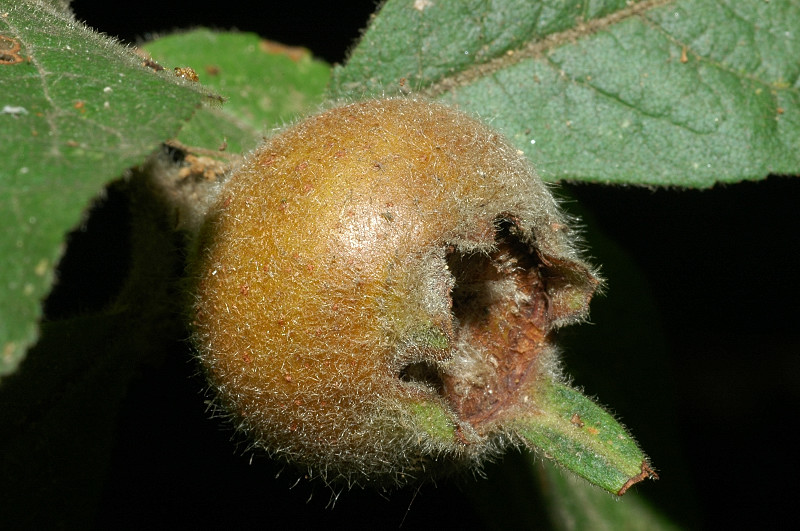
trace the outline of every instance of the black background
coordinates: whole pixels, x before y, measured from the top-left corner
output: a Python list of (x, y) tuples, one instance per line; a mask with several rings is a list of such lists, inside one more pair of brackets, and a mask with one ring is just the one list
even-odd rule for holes
[[(717, 187), (706, 191), (681, 191), (565, 184), (561, 189), (569, 209), (584, 215), (587, 242), (610, 282), (607, 294), (593, 302), (592, 324), (561, 333), (566, 369), (588, 393), (611, 405), (648, 452), (663, 478), (640, 486), (637, 490), (686, 528), (774, 527), (788, 519), (795, 509), (794, 479), (796, 436), (793, 429), (800, 404), (800, 333), (794, 319), (800, 284), (797, 279), (800, 181), (772, 176), (765, 181)], [(179, 355), (143, 372), (129, 392), (119, 423), (111, 469), (102, 496), (100, 527), (145, 528), (272, 528), (398, 528), (478, 529), (486, 527), (461, 481), (384, 493), (356, 490), (342, 493), (333, 510), (325, 507), (331, 495), (327, 487), (302, 481), (292, 489), (297, 473), (284, 471), (260, 455), (252, 462), (229, 440), (232, 436), (204, 412), (201, 388), (184, 346), (176, 345)], [(94, 28), (132, 43), (164, 31), (198, 25), (253, 31), (273, 40), (307, 47), (326, 60), (340, 63), (374, 8), (373, 1), (255, 3), (231, 0), (209, 6), (181, 0), (122, 2), (83, 0), (72, 4), (77, 16)], [(70, 252), (77, 264), (111, 236), (98, 229), (80, 235), (85, 241)], [(513, 455), (504, 464), (488, 468), (490, 480), (517, 466)], [(94, 216), (107, 216), (116, 207), (113, 196)], [(62, 272), (62, 278), (79, 282), (80, 273)]]

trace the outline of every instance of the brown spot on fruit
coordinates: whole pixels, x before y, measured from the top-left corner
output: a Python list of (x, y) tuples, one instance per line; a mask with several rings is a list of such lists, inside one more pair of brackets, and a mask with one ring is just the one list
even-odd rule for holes
[[(574, 249), (571, 233), (552, 196), (523, 156), (496, 132), (471, 117), (440, 104), (402, 98), (365, 101), (325, 111), (267, 140), (227, 181), (202, 230), (192, 272), (195, 279), (194, 337), (203, 366), (222, 404), (257, 445), (289, 461), (327, 473), (327, 480), (404, 482), (453, 465), (473, 466), (509, 442), (504, 422), (519, 408), (535, 411), (538, 381), (559, 376), (549, 335), (554, 328), (582, 319), (599, 279)], [(243, 361), (241, 352), (255, 353), (250, 364)], [(282, 406), (300, 400), (302, 409)], [(241, 297), (242, 285), (249, 286), (248, 297)]]

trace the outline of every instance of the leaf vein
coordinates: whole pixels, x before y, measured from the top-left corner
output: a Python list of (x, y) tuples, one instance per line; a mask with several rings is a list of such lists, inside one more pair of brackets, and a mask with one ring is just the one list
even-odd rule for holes
[(620, 21), (636, 16), (648, 10), (663, 6), (671, 3), (676, 0), (647, 0), (635, 4), (606, 16), (586, 22), (579, 23), (576, 27), (548, 35), (538, 40), (532, 40), (524, 46), (510, 54), (503, 54), (487, 62), (474, 65), (448, 78), (444, 78), (428, 87), (422, 93), (428, 97), (435, 98), (457, 87), (469, 84), (480, 78), (489, 76), (496, 72), (507, 68), (528, 58), (539, 58), (548, 51), (564, 44), (574, 42), (581, 38), (597, 33)]
[[(706, 55), (702, 55), (694, 51), (692, 47), (689, 43), (678, 38), (659, 23), (643, 15), (639, 17), (646, 25), (654, 30), (659, 32), (672, 43), (676, 46), (687, 49), (687, 54), (691, 54), (694, 60), (699, 63), (704, 63), (719, 70), (764, 86), (771, 89), (788, 91), (800, 93), (800, 87), (785, 87), (777, 88), (769, 81), (744, 71), (738, 70), (726, 63), (712, 58)], [(795, 82), (789, 82), (792, 86)]]
[[(14, 36), (20, 40), (25, 47), (26, 53), (29, 58), (31, 63), (38, 72), (38, 78), (42, 87), (42, 94), (46, 102), (55, 110), (55, 104), (45, 80), (49, 73), (44, 68), (37, 56), (37, 47), (26, 39), (23, 33), (16, 25), (11, 22), (11, 17), (5, 17), (4, 21), (7, 26)], [(45, 114), (46, 120), (55, 138), (57, 143), (59, 138), (56, 128), (55, 116), (49, 112)]]

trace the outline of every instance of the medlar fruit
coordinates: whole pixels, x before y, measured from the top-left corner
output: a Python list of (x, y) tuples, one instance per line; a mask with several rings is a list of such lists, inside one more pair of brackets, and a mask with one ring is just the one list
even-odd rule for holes
[(594, 269), (580, 257), (565, 216), (526, 158), (502, 136), (474, 118), (441, 104), (412, 99), (391, 98), (358, 102), (322, 112), (274, 136), (252, 153), (224, 184), (201, 230), (191, 271), (194, 282), (193, 333), (199, 356), (221, 406), (257, 446), (328, 479), (360, 483), (374, 481), (401, 483), (453, 467), (475, 465), (520, 439), (511, 420), (536, 413), (540, 385), (561, 379), (549, 333), (555, 328), (585, 318), (588, 301), (600, 282)]

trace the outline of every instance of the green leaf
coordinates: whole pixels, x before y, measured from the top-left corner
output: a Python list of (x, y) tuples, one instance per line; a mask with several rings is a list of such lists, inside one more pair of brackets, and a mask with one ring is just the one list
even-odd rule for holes
[(345, 65), (334, 71), (332, 95), (371, 95), (409, 91), (446, 101), (486, 118), (530, 157), (544, 179), (696, 187), (708, 187), (716, 183), (762, 178), (771, 173), (800, 174), (800, 39), (795, 38), (800, 22), (800, 2), (789, 0), (762, 2), (725, 2), (702, 0), (628, 2), (624, 0), (547, 2), (525, 0), (442, 2), (430, 0), (388, 0)]
[(181, 133), (178, 138), (183, 144), (215, 150), (225, 142), (229, 151), (238, 153), (252, 149), (270, 129), (282, 125), (296, 116), (307, 112), (320, 104), (330, 77), (330, 67), (324, 62), (313, 58), (307, 49), (285, 46), (265, 40), (252, 33), (225, 32), (221, 33), (202, 29), (164, 37), (143, 46), (156, 61), (168, 68), (190, 67), (195, 70), (202, 84), (227, 97), (225, 105), (220, 108), (204, 108)]
[(542, 388), (537, 391), (537, 411), (516, 420), (512, 425), (528, 444), (561, 465), (603, 489), (618, 495), (624, 494), (630, 486), (649, 477), (656, 477), (644, 455), (624, 428), (607, 412), (579, 392), (563, 384), (542, 382)]
[(41, 4), (47, 4), (57, 9), (66, 13), (71, 12), (70, 9), (71, 0), (41, 0)]
[(99, 193), (103, 185), (146, 157), (162, 141), (174, 136), (207, 96), (198, 87), (167, 72), (155, 73), (132, 51), (86, 28), (64, 12), (39, 2), (0, 0), (0, 161), (0, 187), (3, 192), (0, 202), (0, 345), (0, 376), (13, 371), (37, 336), (37, 323), (41, 315), (40, 300), (47, 294), (54, 279), (53, 269), (62, 253), (64, 234), (77, 224), (88, 201)]

